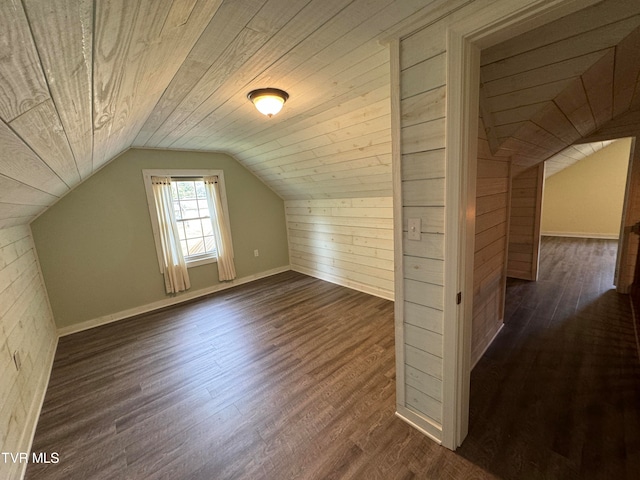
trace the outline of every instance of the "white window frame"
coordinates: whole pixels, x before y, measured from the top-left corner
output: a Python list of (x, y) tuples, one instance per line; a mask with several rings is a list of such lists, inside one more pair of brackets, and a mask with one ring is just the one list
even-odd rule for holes
[[(229, 216), (224, 177), (224, 173), (222, 170), (200, 169), (143, 169), (142, 172), (151, 222), (159, 268), (161, 273), (163, 272), (163, 260), (157, 215), (151, 180), (152, 176), (168, 176), (172, 178), (201, 178), (209, 176), (217, 176), (220, 190), (223, 212), (228, 223)], [(212, 254), (203, 254), (196, 257), (185, 258), (187, 268), (213, 263), (217, 263), (217, 257)]]

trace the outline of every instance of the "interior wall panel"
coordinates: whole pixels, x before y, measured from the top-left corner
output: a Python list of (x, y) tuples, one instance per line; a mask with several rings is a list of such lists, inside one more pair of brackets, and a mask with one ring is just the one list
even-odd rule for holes
[(314, 200), (293, 200), (285, 201), (291, 268), (296, 271), (385, 298), (392, 300), (394, 295), (393, 275), (394, 269), (393, 242), (392, 197), (380, 197), (378, 198), (357, 198)]
[(510, 158), (503, 156), (495, 156), (491, 153), (482, 122), (479, 130), (476, 191), (476, 222), (474, 264), (474, 279), (471, 351), (471, 365), (475, 365), (502, 326), (504, 318), (504, 310), (509, 214), (509, 196)]
[[(640, 150), (635, 139), (631, 142), (631, 154), (625, 198), (625, 209), (623, 213), (620, 243), (619, 246), (620, 252), (617, 265), (618, 271), (616, 286), (618, 291), (622, 293), (630, 293), (634, 281), (638, 254), (638, 250), (640, 243), (640, 234), (632, 232), (632, 227), (640, 221)], [(633, 294), (637, 296), (638, 292), (636, 287)]]
[(508, 259), (507, 274), (510, 277), (533, 281), (537, 280), (540, 242), (540, 229), (542, 205), (542, 197), (544, 185), (544, 162), (513, 176), (511, 180), (511, 207), (509, 229)]
[(445, 22), (438, 22), (401, 40), (399, 47), (398, 119), (399, 123), (400, 163), (399, 176), (402, 219), (402, 287), (402, 320), (396, 319), (396, 329), (402, 327), (402, 334), (398, 336), (400, 354), (398, 371), (399, 379), (397, 408), (404, 418), (414, 421), (434, 438), (440, 438), (443, 418), (442, 391), (443, 368), (444, 282), (445, 140), (446, 64)]
[[(28, 452), (48, 380), (57, 341), (57, 335), (40, 271), (29, 227), (21, 225), (0, 230), (0, 451), (13, 453)], [(0, 463), (0, 478), (12, 480), (21, 478), (25, 464), (4, 459)]]

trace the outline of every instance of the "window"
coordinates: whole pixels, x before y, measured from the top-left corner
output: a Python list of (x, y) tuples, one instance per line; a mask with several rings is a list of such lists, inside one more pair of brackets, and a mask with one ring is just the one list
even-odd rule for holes
[(157, 176), (171, 176), (171, 193), (176, 224), (181, 248), (187, 267), (191, 267), (217, 261), (217, 254), (215, 236), (210, 215), (208, 199), (204, 181), (204, 177), (218, 177), (219, 181), (223, 210), (228, 221), (228, 211), (224, 186), (224, 176), (222, 171), (218, 170), (143, 170), (143, 176), (144, 180), (160, 270), (164, 271), (158, 221), (152, 188), (151, 178)]
[(208, 204), (207, 195), (203, 178), (190, 178), (172, 177), (172, 194), (175, 217), (179, 235), (182, 252), (187, 263), (211, 257), (216, 258), (216, 249), (215, 242)]

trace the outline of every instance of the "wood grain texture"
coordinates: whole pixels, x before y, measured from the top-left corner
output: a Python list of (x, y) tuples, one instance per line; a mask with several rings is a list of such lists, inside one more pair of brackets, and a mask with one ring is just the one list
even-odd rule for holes
[[(93, 145), (92, 96), (93, 6), (93, 2), (86, 0), (58, 0), (47, 2), (35, 0), (25, 0), (24, 4), (46, 78), (64, 134), (72, 151), (80, 175), (83, 180), (92, 173), (92, 157)], [(44, 157), (59, 162), (67, 159), (65, 151), (55, 151)], [(56, 122), (50, 122), (50, 128)]]
[(49, 98), (49, 94), (34, 42), (30, 32), (30, 28), (21, 2), (13, 1), (5, 1), (0, 3), (0, 57), (2, 61), (0, 69), (0, 118), (8, 122)]
[[(446, 21), (442, 21), (400, 41), (398, 98), (400, 130), (400, 181), (401, 191), (398, 196), (402, 210), (402, 256), (401, 277), (403, 294), (402, 343), (399, 348), (404, 375), (397, 387), (400, 392), (399, 409), (406, 409), (431, 426), (433, 435), (443, 421), (442, 399), (444, 307), (444, 267), (445, 152), (446, 56), (444, 37)], [(420, 219), (419, 239), (409, 239), (408, 219)], [(434, 36), (433, 41), (426, 41), (427, 36)]]
[[(59, 465), (29, 465), (26, 479), (87, 478), (336, 478), (351, 479), (370, 478), (633, 479), (639, 464), (632, 450), (637, 439), (640, 366), (635, 350), (628, 299), (610, 290), (615, 246), (612, 242), (554, 239), (544, 242), (540, 282), (509, 282), (506, 326), (472, 373), (470, 434), (456, 454), (438, 446), (394, 416), (393, 309), (390, 302), (290, 272), (222, 292), (199, 301), (62, 338), (34, 445), (40, 451), (61, 451)], [(408, 382), (418, 386), (424, 374), (408, 369)], [(415, 348), (408, 351), (408, 357), (422, 354)], [(606, 430), (607, 438), (589, 434)]]
[(473, 293), (473, 302), (471, 340), (471, 365), (475, 365), (502, 325), (504, 317), (504, 295), (506, 278), (509, 213), (508, 204), (510, 196), (510, 163), (508, 157), (494, 157), (490, 151), (484, 125), (481, 118), (479, 125), (479, 129), (476, 189), (476, 209)]
[(394, 294), (393, 277), (394, 266), (393, 255), (393, 234), (391, 197), (380, 198), (356, 198), (321, 200), (294, 200), (285, 202), (291, 266), (295, 270), (386, 298), (392, 299)]
[(144, 146), (161, 125), (166, 121), (176, 107), (212, 66), (222, 53), (229, 43), (247, 23), (247, 10), (254, 11), (261, 8), (266, 0), (242, 0), (241, 2), (227, 3), (222, 3), (212, 19), (203, 31), (201, 37), (187, 57), (147, 119), (134, 142), (135, 146)]
[[(445, 101), (446, 23), (473, 17), (482, 6), (469, 1), (309, 0), (292, 3), (286, 0), (173, 0), (151, 1), (26, 0), (3, 3), (4, 46), (9, 44), (0, 73), (0, 115), (36, 153), (69, 186), (75, 185), (131, 146), (229, 152), (286, 200), (392, 196), (388, 49), (377, 40), (412, 24), (417, 30), (403, 38), (401, 49), (403, 110), (408, 134), (417, 149), (434, 147), (442, 139), (443, 107)], [(629, 132), (630, 127), (611, 124), (638, 106), (635, 38), (640, 18), (639, 6), (629, 0), (607, 0), (485, 50), (483, 57), (483, 90), (489, 99), (483, 114), (491, 120), (490, 139), (493, 151), (517, 133), (555, 98), (556, 92), (613, 48), (617, 49), (613, 82), (588, 82), (587, 102), (566, 113), (578, 126), (581, 135), (595, 134), (590, 127), (597, 126), (599, 138)], [(285, 88), (291, 95), (286, 107), (278, 116), (266, 122), (245, 98), (250, 90), (267, 86)], [(538, 151), (527, 142), (509, 145), (531, 164), (559, 152), (550, 150), (548, 142)], [(567, 144), (572, 133), (558, 131), (558, 117), (532, 121)], [(37, 168), (29, 178), (7, 176), (28, 186), (41, 183)], [(599, 105), (612, 96), (600, 90), (613, 88), (613, 105)], [(598, 118), (579, 118), (594, 110)], [(605, 120), (612, 107), (614, 118)]]
[(65, 183), (70, 188), (80, 183), (81, 177), (67, 138), (52, 101), (48, 99), (10, 122), (11, 127), (33, 150)]
[[(640, 423), (638, 414), (640, 366), (635, 344), (629, 297), (616, 293), (612, 284), (616, 252), (616, 241), (543, 237), (539, 279), (536, 283), (510, 279), (508, 283), (505, 327), (472, 373), (470, 427), (469, 437), (457, 453), (502, 478), (633, 479), (640, 470), (636, 448), (628, 442), (637, 442)], [(477, 443), (469, 442), (470, 438), (483, 440)]]
[(509, 226), (507, 276), (527, 280), (536, 280), (538, 275), (540, 235), (540, 223), (541, 207), (544, 179), (544, 164), (540, 164), (512, 177), (511, 184), (511, 205)]
[[(640, 149), (638, 149), (637, 141), (634, 139), (631, 144), (631, 154), (628, 173), (627, 186), (624, 199), (623, 216), (621, 224), (620, 255), (617, 265), (618, 270), (617, 287), (618, 291), (622, 293), (628, 293), (632, 291), (632, 285), (637, 284), (639, 279), (635, 278), (635, 273), (637, 269), (639, 238), (637, 234), (631, 232), (631, 227), (640, 221)], [(634, 296), (637, 296), (637, 289), (634, 287)]]
[[(57, 336), (44, 285), (41, 277), (29, 228), (23, 225), (0, 230), (0, 444), (5, 452), (28, 452), (31, 432), (35, 431), (38, 412), (44, 394), (55, 347)], [(25, 464), (2, 461), (0, 465), (0, 477), (8, 479), (19, 479), (24, 470)], [(13, 356), (16, 351), (21, 358), (21, 367), (19, 371), (14, 367)]]
[(511, 57), (551, 44), (561, 41), (587, 31), (591, 31), (603, 25), (608, 25), (624, 19), (630, 16), (640, 14), (640, 6), (632, 0), (611, 0), (606, 2), (602, 2), (571, 14), (571, 21), (564, 17), (531, 31), (525, 33), (519, 36), (517, 41), (505, 42), (487, 49), (482, 56), (482, 63), (486, 64), (496, 62)]
[[(187, 22), (171, 26), (166, 24), (167, 18), (171, 24), (176, 7), (174, 2), (166, 0), (161, 2), (106, 2), (98, 4), (96, 13), (93, 86), (94, 90), (94, 168), (98, 168), (131, 145), (145, 121), (205, 27), (219, 6), (219, 2), (198, 2), (189, 16)], [(178, 4), (191, 8), (192, 0), (180, 0)], [(161, 71), (156, 68), (158, 62), (164, 63)]]
[(60, 196), (68, 191), (68, 187), (61, 179), (31, 148), (4, 123), (0, 120), (0, 150), (2, 154), (2, 162), (0, 162), (0, 174), (56, 197)]
[(290, 271), (222, 292), (203, 300), (61, 338), (34, 445), (36, 451), (60, 451), (61, 462), (57, 465), (30, 465), (26, 478), (249, 478), (260, 479), (375, 478), (396, 479), (428, 477), (431, 472), (457, 477), (488, 479), (494, 476), (430, 441), (395, 416), (393, 303)]
[[(484, 96), (483, 115), (489, 119), (491, 126), (490, 132), (496, 135), (498, 147), (493, 146), (492, 150), (497, 153), (499, 147), (509, 150), (522, 166), (529, 167), (559, 153), (582, 137), (590, 137), (614, 119), (614, 99), (618, 97), (617, 116), (625, 115), (630, 107), (632, 86), (639, 80), (632, 67), (625, 67), (635, 54), (633, 47), (640, 20), (636, 6), (625, 0), (612, 0), (572, 14), (485, 50), (482, 54), (481, 78)], [(591, 139), (604, 140), (601, 134)], [(618, 72), (616, 85), (614, 68)]]
[(625, 112), (629, 107), (632, 101), (640, 72), (640, 29), (636, 29), (621, 41), (616, 47), (616, 55), (617, 61), (615, 66), (614, 81), (613, 115), (617, 116)]

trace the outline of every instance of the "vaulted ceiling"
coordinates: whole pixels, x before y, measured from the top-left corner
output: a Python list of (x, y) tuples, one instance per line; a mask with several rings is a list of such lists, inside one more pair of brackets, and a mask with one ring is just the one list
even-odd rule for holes
[[(576, 161), (605, 145), (594, 142), (635, 135), (640, 125), (640, 2), (627, 0), (602, 2), (482, 51), (480, 105), (487, 136), (493, 152), (511, 158), (516, 171), (525, 169), (551, 157), (554, 170), (569, 162), (562, 159), (568, 157)], [(573, 145), (592, 142), (594, 146)]]
[(545, 178), (547, 178), (582, 160), (604, 148), (614, 142), (616, 140), (608, 140), (602, 141), (581, 144), (573, 145), (547, 159), (545, 162)]
[[(449, 0), (21, 0), (0, 1), (0, 228), (27, 222), (119, 154), (132, 147), (221, 151), (230, 153), (285, 199), (391, 196), (390, 66), (388, 49), (377, 40), (399, 26), (453, 5)], [(624, 130), (626, 137), (638, 124), (638, 93), (640, 3), (634, 0), (609, 0), (482, 52), (482, 111), (494, 149), (501, 149), (524, 166), (545, 159), (587, 136), (598, 142)], [(245, 98), (250, 89), (277, 86), (291, 95), (283, 111), (269, 120), (258, 113)]]

